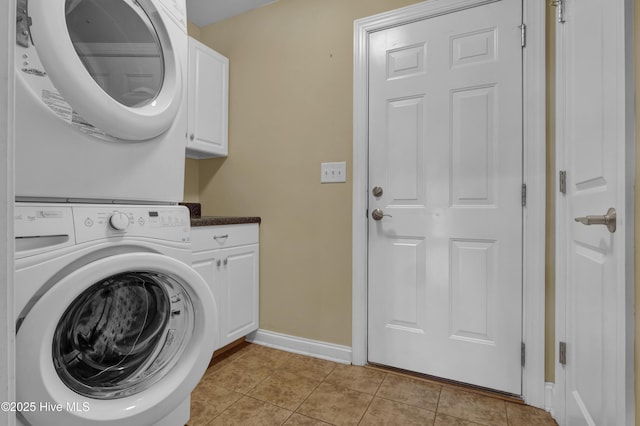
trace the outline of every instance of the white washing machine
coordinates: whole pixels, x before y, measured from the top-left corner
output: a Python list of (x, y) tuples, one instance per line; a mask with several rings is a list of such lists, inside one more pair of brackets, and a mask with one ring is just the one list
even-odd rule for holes
[(217, 313), (216, 304), (208, 285), (190, 265), (190, 227), (188, 210), (180, 206), (81, 205), (17, 203), (15, 208), (16, 264), (15, 285), (16, 311), (16, 396), (19, 424), (38, 426), (149, 426), (183, 426), (189, 418), (190, 394), (206, 370), (217, 342)]
[(182, 200), (187, 125), (186, 108), (186, 86), (188, 43), (185, 0), (17, 0), (17, 26), (15, 58), (16, 74), (16, 148), (16, 200), (87, 201), (176, 203)]

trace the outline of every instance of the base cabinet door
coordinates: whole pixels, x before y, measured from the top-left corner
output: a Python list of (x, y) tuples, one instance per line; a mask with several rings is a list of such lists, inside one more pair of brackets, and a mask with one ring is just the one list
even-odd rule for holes
[(219, 250), (209, 250), (196, 253), (193, 258), (192, 264), (192, 268), (202, 276), (208, 284), (213, 293), (218, 311), (218, 340), (215, 344), (214, 351), (224, 346), (221, 343), (224, 339), (222, 332), (227, 329), (224, 323), (226, 318), (224, 301), (227, 299), (226, 294), (226, 287), (219, 277), (217, 262), (221, 262), (219, 255)]
[(259, 262), (257, 244), (221, 250), (223, 255), (221, 277), (221, 281), (225, 282), (226, 292), (226, 299), (225, 303), (227, 310), (225, 321), (225, 327), (221, 336), (223, 346), (248, 334), (258, 329), (258, 268)]

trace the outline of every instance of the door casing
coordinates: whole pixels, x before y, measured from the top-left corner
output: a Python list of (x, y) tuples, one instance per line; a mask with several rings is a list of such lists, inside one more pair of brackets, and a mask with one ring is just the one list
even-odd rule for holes
[[(545, 228), (546, 140), (545, 131), (545, 3), (538, 0), (523, 0), (523, 22), (526, 27), (525, 46), (523, 50), (523, 101), (524, 181), (527, 186), (526, 206), (523, 215), (523, 339), (525, 346), (525, 366), (523, 370), (523, 397), (526, 403), (541, 408), (545, 408), (544, 358), (545, 304), (545, 233), (539, 231)], [(494, 2), (500, 0), (428, 0), (422, 3), (354, 21), (354, 105), (352, 236), (352, 364), (363, 365), (367, 362), (367, 253), (368, 165), (368, 78), (368, 35), (372, 32), (414, 21)]]

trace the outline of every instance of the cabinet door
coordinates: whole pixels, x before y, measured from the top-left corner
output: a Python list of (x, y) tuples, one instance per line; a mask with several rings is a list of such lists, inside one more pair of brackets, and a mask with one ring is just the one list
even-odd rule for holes
[(224, 328), (221, 334), (222, 344), (227, 344), (258, 329), (259, 319), (259, 290), (258, 286), (259, 280), (259, 256), (258, 245), (254, 244), (221, 250), (224, 272), (226, 276), (227, 290), (227, 308)]
[(188, 104), (188, 127), (187, 156), (193, 158), (223, 157), (228, 155), (228, 59), (193, 38), (189, 38)]
[(218, 337), (215, 342), (214, 351), (220, 348), (224, 345), (221, 343), (224, 338), (224, 331), (227, 329), (224, 323), (226, 315), (225, 304), (222, 302), (227, 300), (226, 285), (220, 280), (219, 273), (221, 266), (217, 266), (220, 261), (219, 251), (208, 251), (198, 253), (194, 255), (192, 263), (192, 268), (202, 276), (209, 286), (213, 293), (217, 308), (219, 318), (216, 319), (218, 324), (214, 326), (218, 329)]

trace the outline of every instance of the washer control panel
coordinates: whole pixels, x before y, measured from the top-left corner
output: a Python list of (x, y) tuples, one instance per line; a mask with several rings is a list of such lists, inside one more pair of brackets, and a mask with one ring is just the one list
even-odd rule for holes
[(182, 243), (190, 243), (190, 219), (188, 209), (184, 206), (146, 206), (124, 205), (94, 205), (54, 203), (42, 204), (21, 202), (14, 205), (14, 225), (16, 240), (25, 251), (34, 251), (41, 243), (43, 249), (52, 244), (58, 247), (109, 238), (140, 237)]
[(92, 206), (74, 205), (73, 210), (77, 243), (104, 238), (123, 236), (131, 237), (136, 236), (179, 242), (190, 242), (190, 221), (188, 208), (181, 206), (143, 206), (111, 205)]

